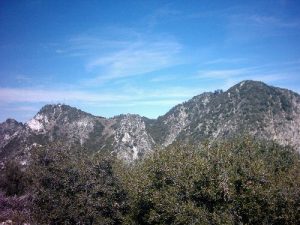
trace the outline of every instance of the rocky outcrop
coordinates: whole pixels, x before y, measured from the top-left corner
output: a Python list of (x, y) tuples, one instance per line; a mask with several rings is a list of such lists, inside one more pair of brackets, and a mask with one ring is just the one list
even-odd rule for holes
[(134, 160), (150, 152), (153, 148), (155, 143), (153, 139), (146, 129), (146, 125), (142, 117), (138, 115), (132, 115), (128, 114), (126, 115), (122, 115), (117, 118), (118, 122), (115, 132), (114, 141), (114, 151), (122, 158), (128, 161)]

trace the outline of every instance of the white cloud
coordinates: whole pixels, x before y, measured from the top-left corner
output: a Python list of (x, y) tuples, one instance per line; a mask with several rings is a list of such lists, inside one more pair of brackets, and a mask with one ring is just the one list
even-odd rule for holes
[(78, 101), (99, 102), (116, 101), (120, 100), (124, 100), (125, 96), (117, 95), (101, 94), (97, 94), (80, 91), (73, 91), (51, 90), (34, 89), (16, 88), (0, 88), (0, 102), (9, 103), (27, 102), (32, 103), (39, 103), (48, 102), (55, 101), (53, 102), (66, 101)]
[(244, 62), (247, 60), (244, 58), (218, 58), (216, 59), (215, 59), (202, 63), (206, 65), (215, 64), (234, 64)]
[(247, 68), (241, 68), (237, 69), (229, 69), (211, 70), (205, 70), (199, 71), (195, 77), (199, 78), (203, 78), (220, 79), (224, 79), (228, 78), (233, 77), (244, 75), (249, 73), (249, 69)]
[[(279, 84), (284, 81), (291, 80), (292, 75), (291, 72), (286, 72), (281, 68), (280, 72), (276, 71), (276, 66), (274, 69), (274, 64), (267, 64), (265, 65), (255, 66), (251, 67), (235, 68), (229, 69), (209, 70), (204, 70), (198, 71), (197, 75), (194, 76), (194, 78), (199, 79), (208, 79), (213, 81), (217, 81), (223, 83), (223, 86), (219, 87), (225, 90), (237, 83), (244, 80), (255, 80), (264, 82), (270, 84)], [(283, 64), (285, 63), (280, 63)]]
[[(127, 89), (121, 88), (107, 92), (103, 91), (93, 92), (86, 90), (68, 90), (54, 89), (48, 90), (36, 88), (27, 89), (25, 88), (0, 88), (0, 104), (2, 111), (0, 118), (3, 120), (10, 116), (22, 121), (26, 121), (34, 116), (34, 115), (43, 105), (48, 104), (62, 103), (78, 107), (96, 115), (104, 115), (110, 117), (117, 114), (130, 112), (133, 113), (142, 113), (142, 115), (153, 118), (165, 112), (163, 111), (177, 104), (189, 99), (193, 96), (203, 92), (200, 88), (193, 88), (170, 87), (167, 86), (162, 88), (155, 88), (141, 89), (137, 88)], [(150, 107), (149, 111), (143, 113), (135, 110), (140, 109), (142, 110), (146, 107)]]
[[(113, 27), (108, 27), (92, 33), (87, 32), (70, 38), (63, 44), (58, 45), (54, 51), (58, 54), (68, 57), (79, 57), (82, 61), (82, 65), (86, 70), (85, 84), (90, 85), (94, 85), (119, 78), (129, 77), (141, 75), (159, 70), (183, 63), (184, 59), (183, 54), (184, 46), (172, 36), (160, 33), (142, 32), (133, 29)], [(176, 12), (167, 10), (161, 10), (158, 15), (172, 14)]]
[(152, 78), (150, 81), (153, 82), (158, 82), (156, 83), (162, 82), (173, 81), (179, 79), (178, 77), (173, 75), (169, 75), (165, 74), (165, 75)]
[(291, 21), (287, 21), (283, 20), (280, 18), (272, 16), (268, 16), (255, 14), (256, 15), (251, 15), (247, 17), (246, 18), (247, 22), (254, 24), (252, 25), (263, 26), (267, 26), (283, 28), (296, 28), (300, 26), (299, 22)]
[[(102, 92), (94, 93), (86, 91), (78, 91), (48, 90), (36, 89), (14, 88), (0, 88), (0, 104), (2, 105), (14, 103), (40, 103), (63, 102), (71, 104), (72, 103), (97, 104), (133, 104), (131, 103), (137, 104), (145, 102), (153, 102), (157, 101), (157, 103), (167, 101), (176, 101), (183, 99), (188, 98), (200, 93), (202, 91), (200, 89), (196, 89), (176, 87), (168, 87), (160, 89), (142, 90), (137, 89), (127, 90), (116, 90), (113, 92)], [(31, 109), (30, 107), (25, 109)]]
[(147, 73), (155, 71), (175, 65), (181, 62), (179, 61), (178, 54), (182, 47), (178, 42), (174, 41), (139, 41), (133, 42), (125, 48), (120, 49), (117, 51), (111, 52), (107, 54), (102, 55), (91, 61), (87, 64), (87, 69), (91, 71), (97, 71), (98, 68), (102, 71), (100, 75), (90, 81), (90, 83), (95, 83), (102, 82), (108, 80), (119, 78), (141, 75)]

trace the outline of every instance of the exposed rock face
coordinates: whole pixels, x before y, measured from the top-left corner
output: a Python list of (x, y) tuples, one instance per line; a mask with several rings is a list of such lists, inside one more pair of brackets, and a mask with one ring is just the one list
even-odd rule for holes
[(101, 122), (101, 118), (96, 117), (66, 105), (59, 105), (47, 105), (42, 108), (39, 113), (37, 113), (33, 119), (29, 120), (26, 124), (31, 130), (34, 134), (42, 134), (46, 135), (49, 141), (53, 141), (57, 139), (67, 140), (73, 143), (79, 142), (82, 146), (88, 138), (90, 133), (94, 130), (94, 126), (97, 121)]
[(177, 137), (180, 133), (186, 126), (186, 125), (190, 123), (188, 116), (187, 108), (183, 105), (178, 105), (171, 113), (167, 114), (163, 120), (162, 121), (163, 124), (168, 127), (168, 132), (163, 143), (164, 146), (167, 146), (171, 144)]
[(17, 135), (19, 131), (23, 129), (24, 127), (25, 126), (21, 123), (20, 123), (13, 119), (7, 119), (6, 121), (0, 124), (0, 148), (6, 145), (9, 141), (13, 139), (13, 137)]
[(121, 158), (123, 158), (128, 161), (134, 160), (142, 156), (153, 149), (155, 143), (153, 139), (146, 129), (146, 125), (142, 118), (138, 115), (134, 115), (126, 114), (128, 115), (123, 115), (118, 118), (118, 124), (116, 128), (114, 140), (115, 140), (115, 150)]
[(155, 120), (135, 115), (122, 115), (107, 119), (89, 114), (75, 108), (65, 105), (46, 105), (34, 117), (25, 124), (9, 119), (0, 125), (0, 161), (13, 157), (18, 157), (25, 161), (29, 151), (33, 146), (46, 144), (53, 141), (61, 141), (68, 145), (80, 145), (89, 150), (96, 151), (105, 149), (117, 153), (119, 157), (128, 161), (132, 161), (150, 152), (157, 146), (167, 146), (176, 140), (193, 142), (198, 143), (206, 139), (213, 141), (242, 134), (249, 134), (263, 139), (274, 140), (281, 144), (288, 144), (293, 146), (300, 152), (300, 95), (291, 91), (269, 86), (261, 82), (249, 81), (244, 81), (232, 87), (225, 92), (219, 91), (204, 93), (194, 97), (190, 100), (174, 107), (167, 113)]

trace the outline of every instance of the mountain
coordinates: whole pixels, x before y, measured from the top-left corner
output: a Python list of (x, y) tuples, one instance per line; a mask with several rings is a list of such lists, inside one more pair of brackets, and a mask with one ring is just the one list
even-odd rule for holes
[(167, 145), (171, 143), (175, 140), (187, 140), (197, 142), (207, 139), (213, 140), (235, 136), (238, 134), (249, 134), (263, 139), (274, 140), (284, 145), (289, 144), (300, 150), (300, 143), (299, 139), (300, 135), (300, 97), (297, 93), (284, 89), (269, 86), (261, 82), (253, 81), (244, 81), (227, 90), (226, 92), (220, 91), (216, 91), (213, 93), (203, 93), (182, 104), (176, 106), (165, 115), (158, 118), (158, 123), (163, 124), (165, 133), (159, 140), (163, 145)]
[(300, 152), (300, 96), (296, 93), (288, 90), (270, 86), (258, 81), (243, 81), (224, 92), (220, 90), (213, 92), (207, 92), (194, 97), (188, 101), (174, 107), (164, 115), (154, 119), (150, 119), (136, 115), (129, 114), (116, 116), (112, 118), (106, 118), (92, 115), (70, 106), (61, 104), (44, 106), (31, 120), (23, 124), (11, 119), (0, 124), (0, 157), (3, 161), (14, 157), (25, 163), (29, 156), (31, 148), (38, 145), (45, 145), (51, 142), (60, 141), (69, 146), (80, 145), (89, 151), (107, 151), (114, 152), (127, 161), (132, 161), (150, 152), (157, 146), (167, 146), (177, 141), (200, 143), (205, 140), (212, 141), (232, 137), (243, 134), (250, 135), (263, 139), (272, 140), (284, 145), (290, 145)]

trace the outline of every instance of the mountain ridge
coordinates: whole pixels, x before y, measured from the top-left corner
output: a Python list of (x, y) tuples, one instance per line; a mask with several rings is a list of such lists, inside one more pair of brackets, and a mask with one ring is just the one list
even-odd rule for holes
[(244, 133), (264, 139), (272, 140), (284, 145), (289, 144), (300, 152), (300, 95), (290, 90), (271, 86), (259, 81), (246, 80), (234, 85), (226, 91), (218, 90), (214, 92), (205, 92), (171, 108), (167, 113), (153, 120), (137, 114), (123, 114), (108, 118), (93, 115), (71, 106), (59, 104), (46, 105), (30, 120), (24, 124), (8, 120), (0, 124), (0, 158), (20, 157), (25, 162), (32, 147), (39, 145), (45, 145), (50, 142), (62, 140), (69, 145), (79, 145), (92, 151), (103, 150), (114, 152), (122, 158), (128, 161), (132, 161), (150, 152), (157, 146), (167, 146), (177, 141), (200, 143), (207, 139), (214, 141)]

